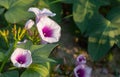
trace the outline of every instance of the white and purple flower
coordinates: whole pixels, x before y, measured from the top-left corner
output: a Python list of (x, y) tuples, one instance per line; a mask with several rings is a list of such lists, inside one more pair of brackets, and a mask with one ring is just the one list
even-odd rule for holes
[(74, 73), (75, 77), (91, 77), (92, 68), (85, 65), (79, 65), (74, 68)]
[(58, 42), (61, 35), (60, 34), (61, 29), (59, 25), (49, 18), (48, 17), (45, 17), (41, 18), (39, 22), (37, 24), (38, 31), (42, 39), (43, 40), (49, 43), (51, 43)]
[(30, 20), (27, 21), (25, 25), (25, 29), (27, 30), (31, 28), (34, 24), (34, 21), (30, 19)]
[(82, 64), (86, 64), (86, 57), (85, 56), (81, 54), (81, 56), (80, 54), (77, 58), (77, 65), (80, 64), (78, 65)]
[(36, 22), (38, 31), (41, 37), (43, 42), (45, 43), (46, 42), (51, 43), (58, 42), (61, 35), (61, 32), (60, 34), (61, 30), (61, 27), (54, 21), (47, 16), (55, 16), (55, 13), (53, 13), (49, 10), (45, 8), (43, 10), (39, 10), (38, 8), (31, 7), (33, 8), (29, 8), (29, 11), (34, 12), (36, 16)]
[(22, 67), (26, 68), (29, 67), (32, 62), (32, 58), (30, 50), (26, 50), (21, 48), (16, 48), (14, 52), (13, 52), (11, 56), (11, 60), (14, 66), (18, 67)]
[(40, 21), (39, 20), (43, 17), (48, 16), (46, 17), (51, 16), (52, 17), (56, 15), (57, 14), (53, 13), (49, 10), (45, 8), (44, 8), (41, 10), (38, 9), (40, 8), (32, 7), (28, 9), (28, 11), (33, 12), (35, 13), (36, 17), (36, 23)]

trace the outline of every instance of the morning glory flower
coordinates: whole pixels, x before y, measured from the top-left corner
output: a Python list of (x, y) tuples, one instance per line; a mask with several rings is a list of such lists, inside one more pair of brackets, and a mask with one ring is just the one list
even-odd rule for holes
[(74, 68), (74, 73), (75, 77), (91, 77), (92, 68), (85, 65), (79, 65)]
[(18, 67), (22, 67), (26, 68), (29, 67), (32, 62), (32, 59), (30, 50), (26, 50), (21, 48), (16, 48), (12, 54), (11, 56), (11, 60), (14, 66)]
[(41, 38), (42, 38), (42, 43), (43, 41), (45, 45), (46, 41), (47, 43), (51, 43), (58, 42), (61, 35), (60, 33), (61, 31), (61, 27), (54, 21), (47, 16), (55, 16), (55, 13), (53, 13), (49, 10), (45, 8), (42, 10), (40, 10), (37, 8), (32, 7), (31, 9), (30, 7), (28, 11), (34, 12), (36, 16), (36, 20), (37, 28)]
[(34, 24), (34, 21), (30, 19), (30, 20), (27, 21), (25, 25), (25, 29), (27, 29), (27, 30), (31, 28)]
[(49, 18), (47, 17), (42, 17), (38, 23), (37, 24), (37, 28), (40, 35), (42, 39), (43, 40), (49, 43), (51, 43), (58, 42), (61, 35), (60, 34), (61, 29), (59, 25), (55, 22)]
[(81, 56), (80, 54), (77, 58), (77, 64), (85, 64), (86, 62), (86, 57), (85, 56), (81, 54)]
[(51, 16), (52, 17), (56, 15), (57, 14), (53, 13), (49, 10), (45, 8), (44, 8), (41, 10), (38, 9), (40, 8), (32, 7), (28, 9), (28, 11), (33, 12), (35, 13), (36, 17), (36, 23), (39, 22), (40, 18), (46, 16)]

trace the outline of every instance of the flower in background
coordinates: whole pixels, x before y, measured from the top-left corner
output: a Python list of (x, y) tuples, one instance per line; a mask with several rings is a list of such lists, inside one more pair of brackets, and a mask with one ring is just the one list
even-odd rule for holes
[(81, 56), (80, 54), (77, 58), (77, 64), (85, 64), (86, 62), (86, 57), (85, 56), (81, 54)]
[(75, 77), (85, 77), (85, 70), (83, 65), (77, 65), (79, 66), (75, 67), (74, 71)]
[(25, 29), (27, 30), (31, 28), (34, 24), (34, 21), (30, 19), (30, 20), (27, 21), (25, 25)]
[(80, 54), (77, 58), (77, 65), (74, 69), (74, 71), (75, 77), (91, 77), (92, 68), (87, 66), (86, 63), (86, 57), (85, 56), (81, 54), (81, 56)]
[(61, 31), (61, 27), (54, 21), (47, 16), (55, 16), (55, 13), (53, 13), (49, 10), (45, 8), (42, 10), (37, 9), (39, 8), (35, 8), (31, 7), (33, 8), (29, 8), (29, 11), (34, 12), (36, 16), (36, 22), (38, 31), (41, 37), (43, 42), (45, 43), (46, 42), (51, 43), (58, 42), (61, 35), (61, 33), (60, 33)]
[(85, 65), (79, 65), (75, 67), (74, 71), (75, 77), (91, 77), (91, 74), (92, 68)]
[(19, 67), (25, 67), (25, 68), (29, 67), (32, 62), (31, 52), (29, 50), (21, 49), (23, 48), (19, 48), (15, 49), (16, 50), (12, 53), (11, 57), (11, 60), (14, 66)]

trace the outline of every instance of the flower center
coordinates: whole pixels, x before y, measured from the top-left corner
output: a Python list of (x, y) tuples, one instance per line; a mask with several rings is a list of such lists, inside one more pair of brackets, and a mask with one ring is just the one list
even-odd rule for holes
[(23, 64), (26, 62), (26, 56), (24, 55), (18, 55), (18, 57), (16, 59), (18, 63)]
[(86, 59), (83, 57), (79, 58), (79, 60), (80, 62)]
[(50, 27), (46, 26), (42, 29), (42, 31), (44, 36), (47, 37), (52, 37), (53, 31)]
[(84, 77), (85, 73), (84, 69), (80, 69), (76, 71), (78, 72), (77, 73), (78, 77)]

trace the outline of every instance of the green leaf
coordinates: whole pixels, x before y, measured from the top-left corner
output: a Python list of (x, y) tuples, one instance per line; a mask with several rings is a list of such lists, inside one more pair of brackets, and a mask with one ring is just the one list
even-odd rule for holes
[(43, 65), (38, 64), (40, 65), (36, 64), (33, 64), (35, 65), (31, 65), (26, 71), (22, 73), (21, 77), (48, 77), (49, 76), (49, 72), (48, 68)]
[(120, 0), (110, 0), (112, 8), (113, 7), (115, 7), (120, 5)]
[(7, 10), (10, 6), (10, 1), (8, 0), (0, 0), (0, 6), (2, 6), (6, 8)]
[(35, 56), (39, 56), (48, 58), (48, 57), (53, 49), (58, 45), (56, 44), (47, 44), (45, 45), (32, 45), (30, 49), (32, 52), (32, 56), (34, 57)]
[(37, 0), (14, 0), (15, 2), (10, 6), (13, 7), (22, 7), (27, 8), (31, 6), (33, 4), (37, 3), (39, 1)]
[(27, 10), (22, 9), (24, 8), (14, 7), (16, 8), (8, 9), (10, 10), (6, 12), (5, 15), (6, 20), (11, 23), (17, 23), (23, 20), (25, 20), (29, 19), (32, 14), (28, 12), (27, 11)]
[(32, 17), (33, 15), (34, 14), (30, 13), (27, 11), (30, 6), (38, 1), (39, 0), (28, 0), (30, 1), (26, 0), (27, 1), (23, 0), (0, 0), (0, 5), (6, 8), (7, 10), (5, 14), (5, 17), (8, 22), (13, 23), (17, 23), (21, 21), (26, 20)]
[(110, 4), (110, 1), (108, 0), (76, 0), (73, 5), (73, 17), (76, 24), (81, 31), (83, 33), (87, 36), (89, 36), (88, 43), (89, 41), (88, 46), (88, 51), (93, 60), (97, 61), (98, 60), (99, 60), (106, 55), (111, 47), (115, 44), (120, 45), (119, 43), (120, 33), (119, 23), (120, 19), (119, 21), (120, 16), (119, 18), (119, 13), (120, 13), (118, 9), (120, 9), (119, 7), (115, 9), (115, 8), (111, 10), (107, 17), (109, 19), (104, 18), (101, 14), (100, 16), (99, 9), (100, 7), (106, 5)]
[(88, 40), (89, 42), (88, 47), (88, 51), (93, 60), (97, 61), (98, 60), (99, 60), (107, 54), (111, 47), (113, 47), (116, 43), (119, 47), (120, 45), (120, 29), (119, 25), (120, 23), (119, 21), (118, 23), (119, 19), (120, 14), (119, 16), (120, 10), (119, 12), (118, 7), (112, 9), (111, 10), (107, 16), (108, 19), (106, 19), (103, 17), (99, 15), (94, 17), (97, 18), (95, 22), (95, 20), (96, 19), (90, 21), (89, 25), (90, 23), (91, 25), (91, 21), (95, 24), (93, 24), (92, 23), (91, 28), (88, 28), (90, 29), (86, 31), (89, 31), (86, 33), (89, 33), (89, 40)]
[(16, 48), (21, 48), (30, 50), (31, 46), (33, 45), (31, 41), (28, 41), (25, 43), (18, 44)]
[(0, 43), (4, 43), (0, 45), (0, 48), (6, 50), (8, 49), (8, 46), (3, 36), (1, 37), (0, 35)]
[(47, 44), (45, 45), (32, 45), (30, 49), (32, 51), (32, 55), (33, 63), (40, 63), (51, 62), (55, 62), (55, 61), (49, 58), (48, 58), (51, 52), (57, 45), (58, 44)]
[[(101, 34), (100, 36), (100, 34), (96, 35), (95, 34), (90, 36), (89, 35), (89, 39), (88, 42), (89, 40), (88, 46), (88, 50), (89, 54), (92, 58), (94, 61), (100, 60), (103, 56), (105, 56), (108, 51), (109, 51), (110, 47), (109, 42), (109, 38), (108, 37)], [(98, 35), (99, 35), (99, 36), (98, 37)]]
[(18, 43), (17, 48), (21, 48), (30, 50), (32, 53), (33, 64), (34, 63), (40, 63), (51, 62), (55, 62), (55, 61), (49, 58), (48, 57), (53, 49), (57, 46), (57, 44), (53, 44), (39, 45), (33, 45), (31, 41), (27, 41), (26, 43), (19, 44)]
[(6, 10), (4, 8), (0, 7), (0, 14), (1, 14)]
[(9, 72), (5, 72), (1, 74), (0, 73), (0, 77), (19, 77), (19, 75), (18, 71), (7, 71)]
[(110, 3), (106, 1), (108, 0), (105, 1), (103, 0), (75, 0), (73, 6), (73, 18), (76, 24), (83, 34), (87, 29), (88, 27), (89, 29), (89, 24), (90, 26), (89, 21), (97, 12), (98, 14), (99, 8), (101, 5), (106, 5)]
[[(56, 16), (53, 17), (54, 20), (59, 23), (61, 22), (61, 20), (62, 16), (61, 18), (62, 13), (61, 15), (62, 9), (61, 3), (56, 3), (54, 4), (50, 4), (50, 8), (52, 12), (56, 13)], [(56, 7), (57, 5), (57, 9)]]
[(107, 16), (107, 19), (113, 23), (119, 25), (120, 25), (120, 5), (119, 7), (115, 7), (111, 9)]
[(6, 55), (2, 52), (0, 52), (0, 62), (2, 62), (4, 60), (5, 56)]
[(41, 77), (41, 75), (37, 72), (31, 69), (27, 69), (25, 72), (24, 71), (20, 77)]
[[(93, 17), (94, 11), (94, 7), (91, 7), (95, 4), (93, 4), (88, 0), (76, 0), (73, 5), (73, 17), (76, 24), (83, 34), (85, 31), (86, 31), (89, 20), (91, 17), (92, 15)], [(96, 9), (96, 8), (95, 7), (95, 9)]]
[(107, 17), (109, 21), (110, 20), (113, 25), (118, 29), (114, 30), (112, 36), (113, 34), (115, 41), (114, 39), (116, 45), (117, 44), (120, 48), (120, 5), (119, 7), (115, 7), (111, 9), (112, 10), (108, 13)]
[(53, 62), (57, 62), (54, 60), (49, 58), (38, 56), (34, 56), (32, 57), (33, 63), (41, 64), (40, 63)]

